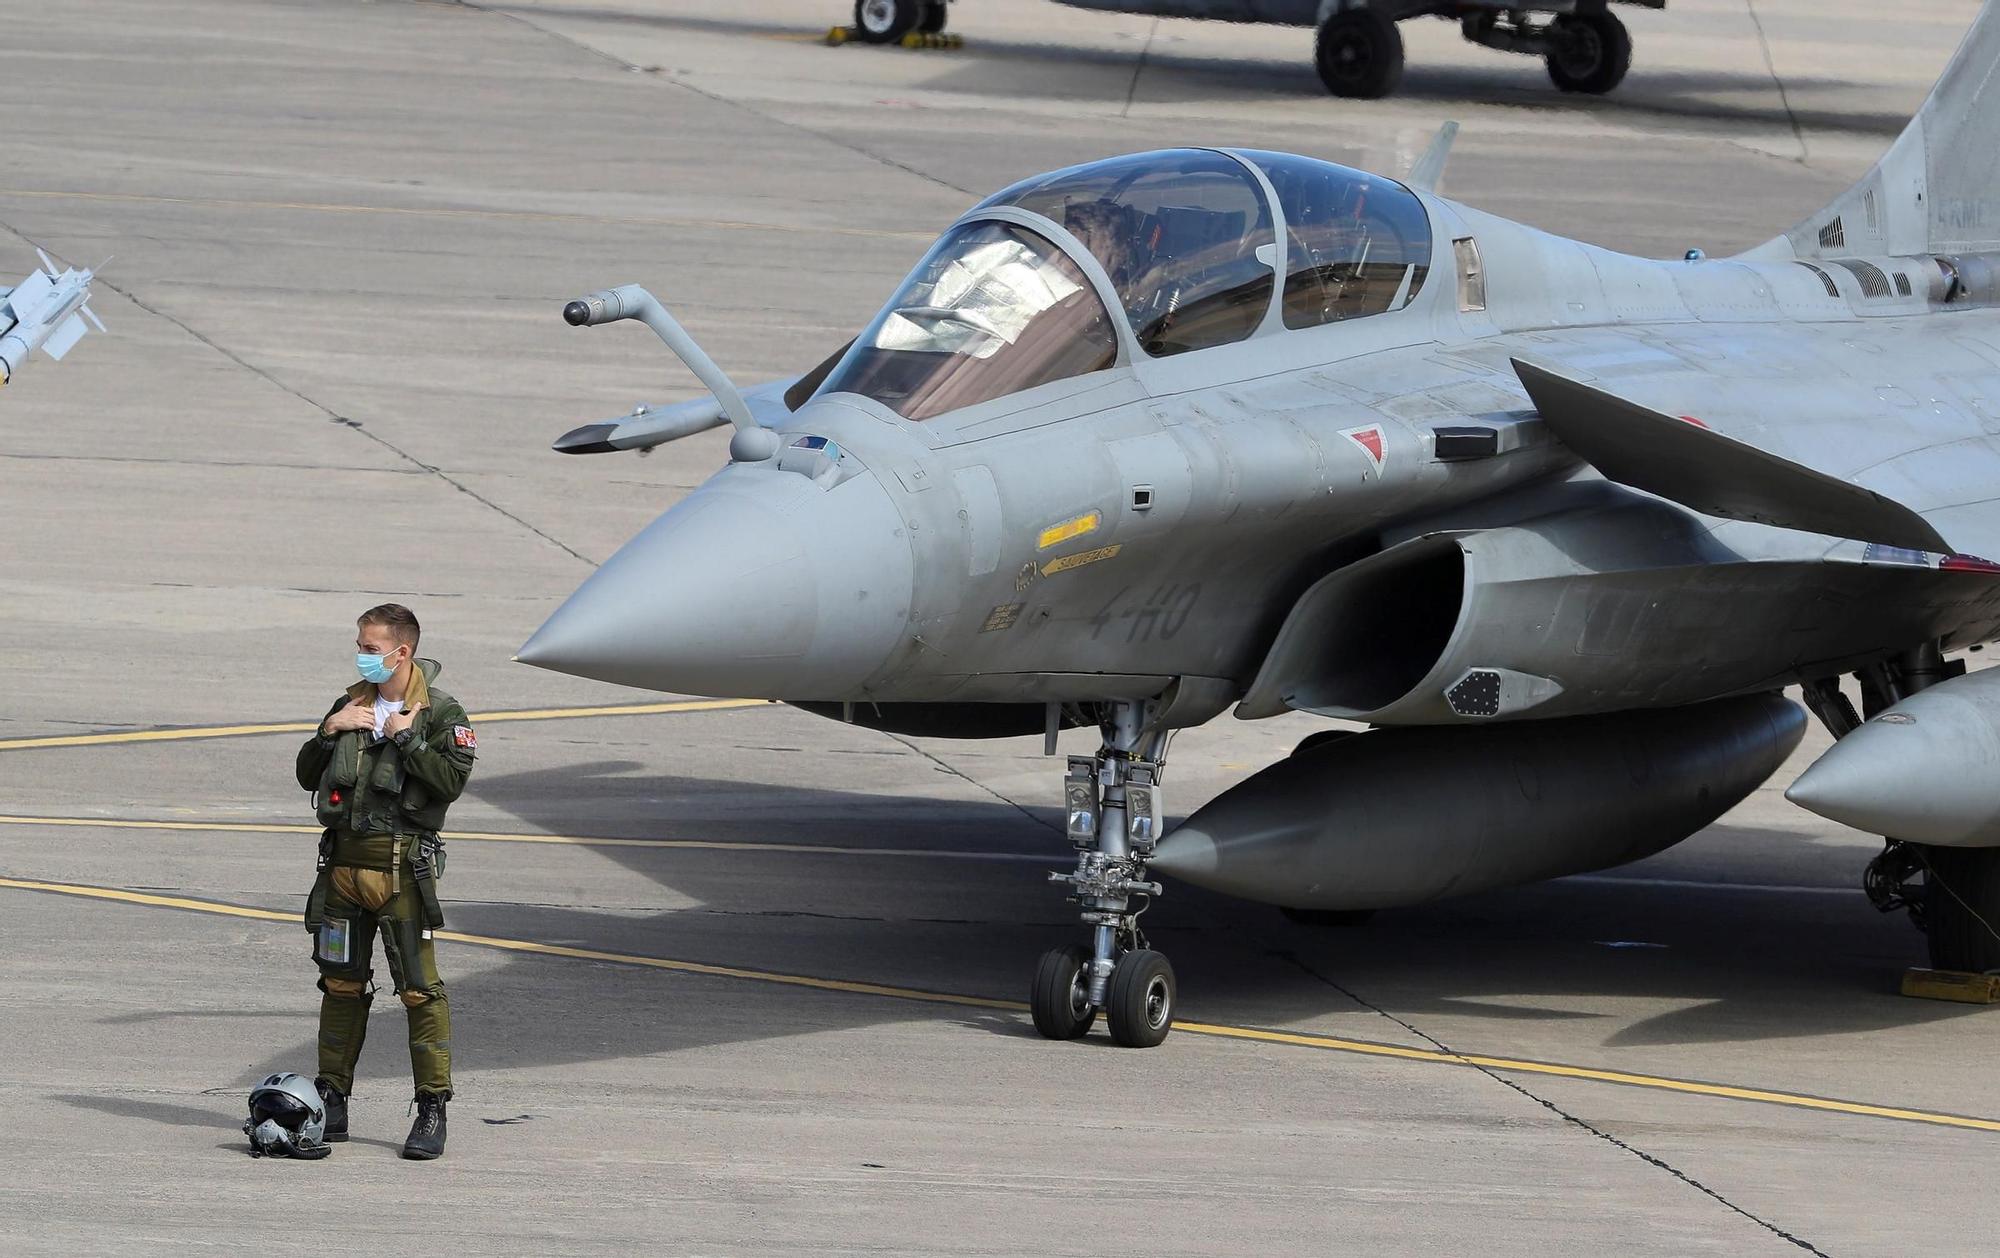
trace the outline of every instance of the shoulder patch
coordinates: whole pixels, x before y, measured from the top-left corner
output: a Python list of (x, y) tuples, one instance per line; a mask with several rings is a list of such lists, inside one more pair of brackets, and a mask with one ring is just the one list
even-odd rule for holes
[(452, 730), (452, 735), (455, 745), (461, 748), (476, 749), (476, 737), (473, 729), (465, 725), (453, 725)]

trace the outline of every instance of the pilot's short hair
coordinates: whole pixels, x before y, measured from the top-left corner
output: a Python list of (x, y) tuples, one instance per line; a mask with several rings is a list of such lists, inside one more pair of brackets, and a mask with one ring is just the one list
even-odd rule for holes
[(357, 621), (357, 625), (372, 625), (386, 628), (397, 641), (408, 645), (414, 650), (420, 641), (421, 627), (415, 614), (406, 606), (394, 603), (385, 603), (371, 608), (361, 614)]

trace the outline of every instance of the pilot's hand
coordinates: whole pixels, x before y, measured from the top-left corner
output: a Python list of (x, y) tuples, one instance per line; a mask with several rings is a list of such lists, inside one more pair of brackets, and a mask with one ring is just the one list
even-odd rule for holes
[(330, 735), (352, 730), (372, 730), (374, 726), (374, 713), (372, 703), (351, 702), (347, 705), (336, 711), (322, 723), (322, 731)]
[[(392, 739), (410, 728), (416, 715), (426, 706), (420, 703), (400, 713), (390, 714), (384, 722), (383, 738)], [(370, 721), (372, 727), (372, 715)]]

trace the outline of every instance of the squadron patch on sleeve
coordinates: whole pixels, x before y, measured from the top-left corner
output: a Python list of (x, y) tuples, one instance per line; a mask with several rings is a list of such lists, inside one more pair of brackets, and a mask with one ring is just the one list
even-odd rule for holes
[(472, 728), (464, 725), (453, 725), (452, 734), (455, 745), (461, 748), (476, 750), (476, 737)]

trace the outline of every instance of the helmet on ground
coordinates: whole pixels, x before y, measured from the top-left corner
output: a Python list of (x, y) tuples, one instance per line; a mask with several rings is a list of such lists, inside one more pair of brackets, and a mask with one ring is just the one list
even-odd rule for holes
[(332, 1147), (323, 1141), (326, 1117), (325, 1105), (313, 1082), (295, 1073), (288, 1072), (268, 1075), (249, 1094), (249, 1116), (242, 1130), (249, 1136), (253, 1156), (280, 1156), (315, 1159), (329, 1155)]

